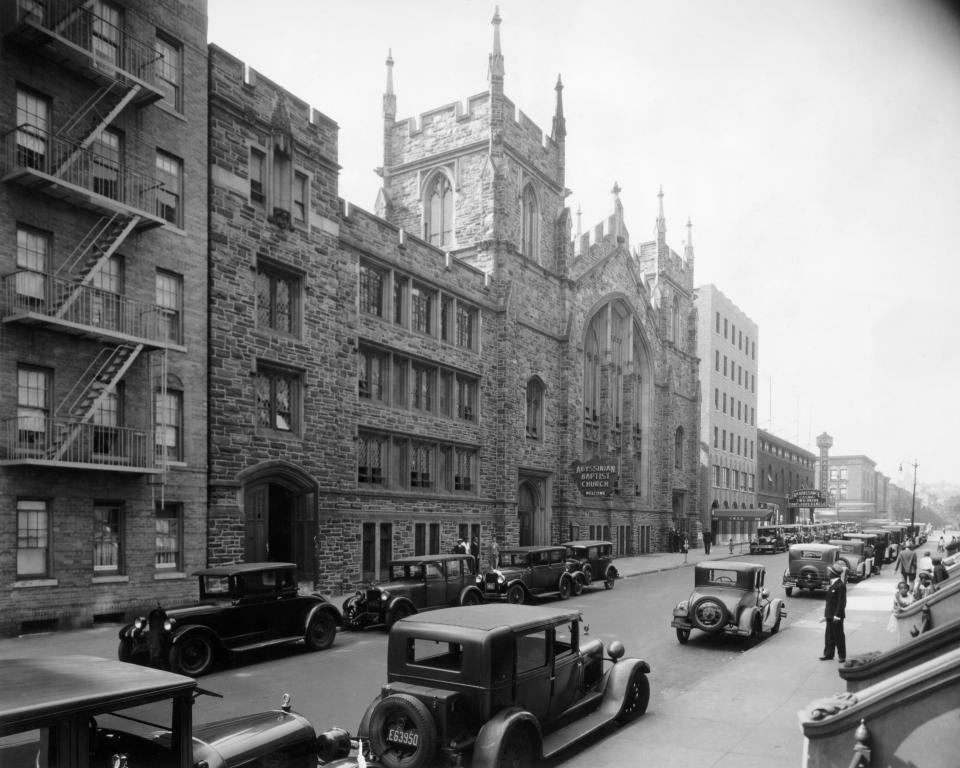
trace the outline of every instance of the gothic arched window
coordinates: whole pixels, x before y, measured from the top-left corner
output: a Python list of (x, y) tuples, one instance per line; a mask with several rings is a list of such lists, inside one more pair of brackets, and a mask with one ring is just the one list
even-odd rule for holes
[(675, 433), (675, 469), (683, 469), (684, 432), (682, 427), (678, 427)]
[(453, 241), (453, 190), (449, 178), (442, 172), (437, 172), (427, 185), (424, 201), (424, 238), (432, 245), (439, 247), (446, 247), (451, 245)]
[(543, 397), (544, 389), (542, 383), (536, 377), (527, 381), (526, 394), (526, 437), (537, 440), (542, 439), (543, 407)]
[(532, 183), (524, 187), (521, 202), (522, 231), (521, 246), (522, 253), (527, 257), (539, 263), (539, 207)]

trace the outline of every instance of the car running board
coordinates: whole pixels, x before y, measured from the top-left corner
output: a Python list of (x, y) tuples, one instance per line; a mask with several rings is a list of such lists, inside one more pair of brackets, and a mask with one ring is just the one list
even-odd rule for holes
[(243, 652), (282, 644), (286, 644), (303, 639), (303, 635), (293, 635), (288, 637), (274, 638), (269, 640), (252, 643), (233, 646), (227, 646), (228, 650), (232, 652)]
[(614, 720), (604, 711), (602, 706), (593, 712), (549, 734), (543, 738), (542, 747), (543, 759), (547, 759), (592, 733), (599, 730)]

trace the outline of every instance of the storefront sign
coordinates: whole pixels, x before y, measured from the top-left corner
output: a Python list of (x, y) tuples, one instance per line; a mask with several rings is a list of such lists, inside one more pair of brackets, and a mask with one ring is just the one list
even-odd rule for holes
[(828, 508), (834, 506), (823, 492), (818, 489), (800, 489), (789, 493), (788, 496), (789, 505), (793, 507), (812, 508)]
[(617, 466), (613, 463), (598, 462), (582, 463), (578, 461), (573, 464), (574, 477), (580, 493), (585, 496), (608, 496), (613, 492), (617, 484), (618, 477)]

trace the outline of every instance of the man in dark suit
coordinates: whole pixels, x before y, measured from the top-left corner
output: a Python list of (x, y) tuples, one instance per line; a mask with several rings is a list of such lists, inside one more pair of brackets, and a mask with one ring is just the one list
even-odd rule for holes
[(702, 534), (703, 541), (704, 545), (705, 554), (709, 555), (710, 553), (712, 541), (712, 532), (709, 530), (704, 530)]
[(836, 651), (840, 663), (845, 662), (846, 652), (844, 627), (846, 596), (846, 585), (843, 577), (843, 568), (835, 563), (829, 567), (828, 572), (831, 580), (827, 590), (823, 619), (826, 623), (823, 654), (819, 660), (832, 660)]
[(917, 570), (917, 558), (915, 550), (911, 544), (907, 543), (900, 551), (895, 564), (894, 573), (901, 572), (903, 578), (911, 589), (915, 586)]

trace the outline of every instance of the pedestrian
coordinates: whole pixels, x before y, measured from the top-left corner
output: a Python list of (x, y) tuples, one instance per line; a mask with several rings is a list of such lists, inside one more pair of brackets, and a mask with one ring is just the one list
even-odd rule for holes
[(681, 547), (683, 554), (684, 561), (685, 565), (688, 561), (689, 542), (685, 533), (681, 537)]
[(477, 537), (472, 537), (469, 548), (469, 552), (473, 557), (475, 561), (477, 568), (479, 568), (480, 549), (479, 542)]
[(669, 548), (670, 552), (677, 552), (679, 548), (678, 545), (678, 536), (675, 528), (671, 527), (669, 530), (668, 537)]
[(888, 631), (893, 632), (897, 632), (897, 615), (904, 611), (910, 605), (915, 601), (907, 583), (901, 580), (898, 584), (894, 596), (892, 611), (887, 626)]
[(923, 572), (928, 572), (932, 577), (933, 569), (933, 562), (930, 551), (925, 551), (918, 561), (918, 573)]
[(932, 581), (935, 586), (939, 588), (939, 584), (944, 581), (949, 577), (949, 573), (940, 556), (935, 556), (932, 558), (933, 564)]
[(900, 550), (894, 568), (894, 573), (900, 572), (903, 578), (912, 589), (916, 581), (917, 567), (917, 560), (916, 553), (908, 543), (905, 547)]
[(490, 545), (488, 549), (489, 569), (494, 570), (499, 567), (499, 544), (497, 538), (493, 537)]
[(467, 554), (467, 547), (463, 539), (464, 538), (458, 538), (457, 543), (453, 548), (453, 552), (457, 554)]
[(935, 592), (937, 588), (932, 581), (932, 574), (925, 571), (919, 573), (913, 592), (914, 600), (920, 600)]
[(939, 538), (937, 551), (940, 553), (945, 552), (945, 540), (942, 534)]
[(712, 542), (712, 532), (709, 530), (704, 530), (702, 534), (705, 554), (709, 556)]
[(845, 662), (846, 652), (844, 626), (846, 599), (846, 585), (843, 579), (843, 568), (836, 564), (829, 566), (828, 573), (831, 579), (827, 591), (822, 621), (826, 623), (824, 639), (824, 650), (819, 660), (832, 660), (836, 651), (839, 663)]

